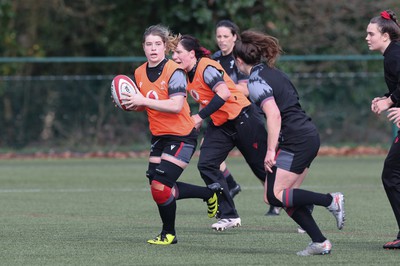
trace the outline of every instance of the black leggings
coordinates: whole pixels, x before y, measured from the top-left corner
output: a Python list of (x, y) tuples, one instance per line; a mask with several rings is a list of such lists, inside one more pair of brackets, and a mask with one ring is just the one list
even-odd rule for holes
[(391, 205), (393, 211), (399, 228), (399, 238), (400, 236), (400, 135), (399, 133), (393, 142), (388, 154), (385, 160), (383, 169), (382, 174), (382, 182), (389, 201)]
[(263, 162), (266, 154), (267, 144), (267, 134), (262, 116), (257, 111), (256, 106), (252, 104), (248, 108), (244, 109), (238, 117), (220, 126), (216, 126), (210, 122), (204, 136), (204, 140), (202, 144), (198, 166), (201, 176), (206, 184), (210, 184), (216, 182), (220, 183), (223, 188), (223, 194), (219, 202), (219, 209), (221, 218), (233, 218), (238, 217), (233, 200), (229, 194), (229, 189), (223, 176), (219, 169), (220, 165), (227, 157), (230, 151), (235, 147), (237, 147), (258, 179), (264, 182), (266, 177), (266, 173)]

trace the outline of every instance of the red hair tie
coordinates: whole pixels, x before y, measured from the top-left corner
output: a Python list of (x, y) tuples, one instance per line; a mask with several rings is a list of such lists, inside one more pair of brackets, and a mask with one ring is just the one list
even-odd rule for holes
[(211, 56), (211, 52), (207, 49), (203, 47), (200, 47), (200, 49), (202, 52), (204, 57), (210, 57)]
[(384, 12), (380, 12), (382, 13), (380, 14), (382, 18), (386, 19), (387, 20), (391, 20), (391, 16), (390, 15), (387, 11), (382, 11)]

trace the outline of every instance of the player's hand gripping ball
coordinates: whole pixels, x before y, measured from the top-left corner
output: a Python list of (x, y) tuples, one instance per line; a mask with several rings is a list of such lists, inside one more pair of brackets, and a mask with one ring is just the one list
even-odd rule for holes
[(117, 75), (117, 76), (113, 78), (111, 85), (111, 92), (112, 98), (117, 107), (123, 110), (128, 111), (123, 103), (126, 96), (122, 95), (123, 91), (124, 92), (132, 94), (137, 94), (140, 92), (139, 91), (135, 84), (128, 76), (124, 75)]

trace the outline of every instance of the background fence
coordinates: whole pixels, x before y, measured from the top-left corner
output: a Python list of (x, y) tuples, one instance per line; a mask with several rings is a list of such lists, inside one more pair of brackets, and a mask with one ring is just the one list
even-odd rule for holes
[[(147, 148), (149, 135), (146, 114), (136, 112), (125, 112), (115, 108), (110, 97), (110, 84), (113, 77), (118, 74), (130, 74), (133, 67), (143, 62), (144, 58), (139, 57), (122, 58), (0, 58), (0, 64), (31, 64), (32, 69), (44, 65), (53, 75), (14, 75), (0, 76), (0, 149), (5, 150), (35, 149), (72, 150), (82, 151), (95, 150), (136, 150)], [(388, 145), (392, 136), (392, 126), (384, 116), (378, 117), (370, 112), (370, 102), (372, 98), (384, 94), (387, 90), (383, 77), (383, 69), (370, 71), (368, 65), (378, 63), (382, 69), (382, 56), (287, 56), (280, 59), (277, 65), (288, 73), (299, 92), (302, 106), (313, 119), (320, 130), (322, 145)], [(83, 64), (96, 64), (109, 65), (109, 74), (68, 75), (66, 69)], [(360, 71), (355, 72), (343, 71), (318, 72), (316, 65), (320, 61), (332, 63), (332, 69), (339, 69), (342, 64), (354, 64)], [(295, 68), (300, 62), (314, 71), (308, 71), (306, 66), (301, 70)], [(189, 102), (195, 107), (189, 95)]]

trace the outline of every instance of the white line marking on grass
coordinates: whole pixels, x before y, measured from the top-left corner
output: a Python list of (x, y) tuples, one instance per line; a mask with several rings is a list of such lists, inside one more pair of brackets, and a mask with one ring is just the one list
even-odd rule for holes
[[(148, 192), (151, 190), (148, 188), (110, 188), (106, 189), (98, 188), (72, 188), (68, 189), (64, 188), (56, 189), (29, 188), (25, 189), (9, 188), (11, 189), (0, 189), (0, 193), (80, 193), (113, 192), (133, 192), (137, 191), (144, 192)], [(375, 189), (378, 187), (374, 185), (364, 185), (356, 184), (354, 185), (346, 185), (346, 189), (354, 188), (357, 189)], [(307, 189), (337, 189), (337, 186), (321, 186), (305, 185), (300, 188)], [(250, 190), (262, 190), (265, 189), (261, 186), (242, 186), (243, 191)]]
[(123, 192), (144, 191), (149, 191), (149, 189), (147, 188), (139, 188), (135, 189), (123, 188), (98, 189), (91, 189), (77, 188), (74, 188), (70, 189), (0, 189), (0, 193), (77, 193), (98, 192)]

